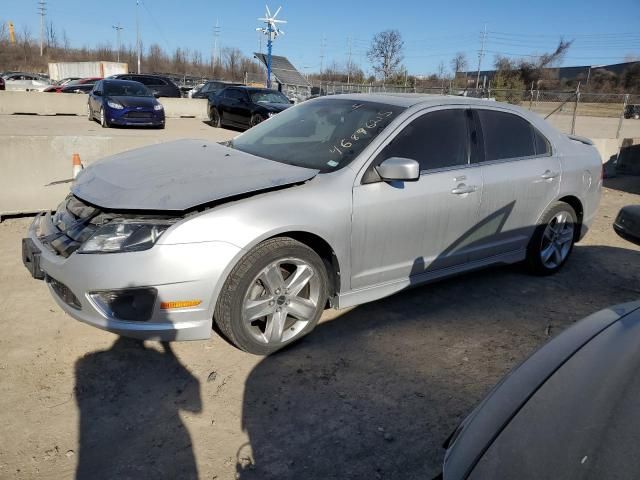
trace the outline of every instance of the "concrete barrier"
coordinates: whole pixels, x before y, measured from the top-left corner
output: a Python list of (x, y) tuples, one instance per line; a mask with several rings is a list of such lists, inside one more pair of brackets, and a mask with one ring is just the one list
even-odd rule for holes
[(165, 98), (163, 97), (158, 99), (160, 103), (164, 106), (166, 117), (173, 118), (195, 118), (203, 120), (208, 120), (208, 114), (207, 107), (208, 103), (207, 99), (174, 98)]
[(72, 153), (80, 153), (81, 161), (85, 166), (103, 157), (150, 144), (160, 143), (160, 138), (148, 136), (115, 137), (105, 136), (9, 136), (0, 136), (0, 163), (2, 170), (0, 177), (0, 221), (3, 215), (30, 213), (52, 209), (68, 194), (71, 182), (63, 182), (72, 178)]
[(64, 115), (86, 115), (87, 101), (86, 95), (76, 94), (66, 94), (35, 92), (0, 91), (0, 114), (28, 114), (51, 115), (61, 114)]
[(598, 151), (604, 164), (610, 161), (612, 157), (617, 157), (620, 147), (620, 142), (618, 139), (606, 138), (592, 138), (595, 147)]
[[(81, 94), (72, 94), (6, 91), (0, 91), (0, 114), (26, 114), (49, 115), (87, 115), (87, 95)], [(208, 116), (206, 99), (170, 98), (163, 97), (158, 99), (165, 109), (165, 115), (170, 118), (194, 118), (206, 120)]]

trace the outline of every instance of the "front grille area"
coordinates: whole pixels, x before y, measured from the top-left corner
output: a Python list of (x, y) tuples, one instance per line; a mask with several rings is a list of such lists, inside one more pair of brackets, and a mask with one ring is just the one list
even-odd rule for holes
[(81, 309), (81, 305), (78, 299), (72, 291), (64, 284), (58, 281), (51, 277), (47, 277), (47, 281), (54, 291), (59, 298), (65, 303), (71, 307), (79, 310)]
[(56, 254), (67, 257), (75, 251), (101, 226), (113, 219), (114, 215), (105, 213), (95, 207), (88, 205), (72, 195), (70, 195), (60, 204), (53, 215), (47, 214), (41, 217), (38, 232), (38, 238), (44, 245)]
[(150, 112), (139, 112), (133, 111), (125, 114), (126, 117), (132, 119), (151, 119), (154, 115)]

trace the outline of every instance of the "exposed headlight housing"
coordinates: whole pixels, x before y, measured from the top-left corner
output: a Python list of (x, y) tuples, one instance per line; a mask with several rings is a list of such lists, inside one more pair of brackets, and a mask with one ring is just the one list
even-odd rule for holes
[(115, 109), (119, 110), (124, 108), (121, 104), (116, 102), (112, 100), (108, 100), (107, 103), (108, 106)]
[(158, 103), (154, 105), (154, 110), (159, 111), (159, 110), (163, 110), (163, 105), (159, 103)]
[(174, 222), (169, 221), (165, 222), (159, 221), (148, 222), (136, 220), (126, 220), (122, 221), (114, 221), (105, 225), (97, 230), (78, 250), (78, 253), (110, 253), (141, 251), (151, 249), (159, 238)]
[(267, 114), (269, 118), (273, 117), (276, 113), (274, 112), (268, 112), (268, 114)]

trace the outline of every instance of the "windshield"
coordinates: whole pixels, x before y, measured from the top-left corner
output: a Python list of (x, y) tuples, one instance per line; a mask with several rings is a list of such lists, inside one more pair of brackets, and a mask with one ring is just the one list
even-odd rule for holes
[(265, 103), (286, 104), (290, 104), (289, 99), (280, 92), (270, 92), (257, 92), (251, 93), (251, 98), (253, 103)]
[(381, 103), (337, 99), (313, 100), (288, 109), (276, 115), (269, 120), (254, 127), (234, 139), (230, 144), (232, 148), (283, 163), (309, 168), (317, 169), (324, 172), (336, 170), (347, 165), (402, 112), (405, 108)]
[(104, 95), (111, 96), (127, 96), (148, 97), (153, 96), (150, 90), (149, 90), (142, 84), (135, 82), (119, 83), (105, 83), (104, 90)]

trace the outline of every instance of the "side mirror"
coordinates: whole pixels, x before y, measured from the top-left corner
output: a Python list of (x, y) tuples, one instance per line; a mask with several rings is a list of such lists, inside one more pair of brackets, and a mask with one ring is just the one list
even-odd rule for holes
[(411, 159), (398, 157), (391, 157), (382, 162), (381, 164), (375, 167), (377, 172), (384, 181), (415, 181), (419, 180), (420, 174), (419, 162)]
[(626, 206), (621, 209), (613, 225), (615, 232), (621, 237), (637, 245), (640, 245), (640, 205), (634, 205), (632, 206)]

